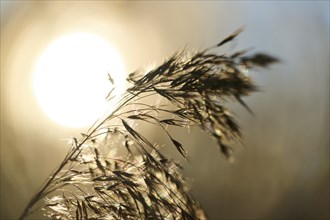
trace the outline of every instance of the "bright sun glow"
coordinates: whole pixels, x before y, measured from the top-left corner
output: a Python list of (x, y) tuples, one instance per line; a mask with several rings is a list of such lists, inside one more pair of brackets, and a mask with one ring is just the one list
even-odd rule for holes
[(108, 42), (98, 36), (86, 33), (74, 33), (62, 37), (56, 40), (48, 46), (40, 57), (36, 65), (33, 81), (35, 94), (41, 107), (50, 119), (66, 127), (83, 127), (91, 125), (95, 120), (105, 112), (106, 104), (105, 98), (113, 86), (108, 79), (108, 73), (110, 73), (116, 87), (114, 94), (118, 97), (125, 89), (125, 78), (124, 67), (121, 59), (113, 47), (110, 46)]

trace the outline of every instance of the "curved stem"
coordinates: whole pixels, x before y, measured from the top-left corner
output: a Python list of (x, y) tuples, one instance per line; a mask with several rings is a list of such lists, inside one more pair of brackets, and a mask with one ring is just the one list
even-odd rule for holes
[(28, 203), (19, 218), (19, 220), (23, 220), (24, 219), (30, 214), (31, 214), (31, 210), (35, 205), (35, 204), (43, 198), (48, 194), (47, 190), (52, 184), (55, 178), (60, 172), (67, 164), (67, 163), (77, 151), (79, 151), (83, 144), (92, 137), (95, 132), (107, 121), (112, 119), (115, 115), (114, 113), (121, 109), (124, 106), (133, 99), (143, 92), (139, 92), (138, 94), (129, 96), (127, 97), (123, 96), (123, 103), (120, 104), (110, 115), (100, 122), (90, 131), (88, 135), (85, 136), (79, 144), (76, 144), (76, 147), (70, 152), (68, 154), (57, 169), (55, 170), (48, 180), (44, 183), (39, 191), (35, 194), (34, 195)]
[(32, 198), (28, 203), (24, 210), (19, 218), (19, 220), (22, 220), (28, 216), (31, 212), (31, 210), (35, 204), (48, 194), (47, 189), (50, 187), (58, 173), (65, 167), (70, 158), (74, 155), (88, 139), (93, 134), (94, 130), (92, 132), (82, 140), (80, 144), (76, 146), (76, 147), (72, 152), (68, 154), (64, 160), (60, 165), (54, 172), (49, 179), (45, 182), (41, 188)]

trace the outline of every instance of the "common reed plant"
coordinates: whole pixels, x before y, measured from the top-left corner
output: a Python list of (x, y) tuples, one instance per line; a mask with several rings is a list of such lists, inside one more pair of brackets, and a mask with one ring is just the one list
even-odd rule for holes
[[(176, 140), (167, 127), (174, 126), (186, 129), (193, 126), (199, 127), (213, 137), (217, 143), (221, 152), (228, 160), (232, 159), (231, 143), (242, 139), (240, 128), (233, 114), (226, 106), (231, 101), (237, 101), (249, 111), (252, 112), (241, 98), (259, 90), (248, 74), (249, 70), (260, 67), (266, 67), (279, 60), (264, 53), (248, 54), (246, 50), (237, 51), (231, 54), (219, 54), (219, 47), (233, 40), (243, 30), (240, 29), (211, 48), (195, 52), (180, 51), (166, 60), (159, 66), (146, 72), (138, 71), (131, 73), (127, 80), (131, 84), (118, 102), (116, 109), (98, 121), (85, 133), (78, 138), (72, 138), (70, 149), (62, 162), (28, 203), (20, 219), (24, 219), (36, 212), (43, 211), (45, 215), (53, 219), (202, 219), (206, 219), (206, 215), (192, 195), (186, 181), (181, 173), (181, 165), (162, 153), (159, 146), (151, 142), (143, 130), (135, 128), (138, 123), (149, 123), (161, 129), (175, 148), (185, 159), (189, 160), (189, 156), (182, 143)], [(146, 100), (150, 97), (155, 97), (166, 101), (156, 104), (149, 104)], [(111, 91), (106, 99), (111, 100), (113, 95)]]

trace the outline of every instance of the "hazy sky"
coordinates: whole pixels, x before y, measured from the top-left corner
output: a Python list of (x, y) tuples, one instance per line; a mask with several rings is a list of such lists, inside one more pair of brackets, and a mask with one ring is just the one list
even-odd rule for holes
[(204, 134), (194, 130), (191, 135), (181, 132), (192, 158), (192, 165), (185, 164), (186, 174), (193, 179), (192, 184), (194, 194), (209, 214), (210, 219), (329, 219), (329, 213), (329, 1), (323, 1), (160, 1), (156, 2), (144, 1), (139, 2), (85, 1), (1, 1), (1, 219), (15, 219), (33, 193), (59, 162), (67, 149), (65, 139), (79, 134), (82, 130), (64, 128), (48, 119), (37, 103), (31, 87), (31, 78), (36, 61), (48, 44), (58, 37), (73, 32), (88, 32), (97, 34), (112, 43), (120, 53), (128, 73), (136, 69), (160, 62), (179, 49), (195, 50), (213, 45), (240, 27), (245, 26), (246, 30), (224, 52), (236, 49), (252, 48), (256, 51), (266, 52), (278, 57), (282, 62), (267, 69), (263, 69), (251, 74), (262, 88), (261, 92), (246, 100), (257, 116), (254, 118), (239, 107), (233, 106), (243, 125), (246, 147), (238, 145), (235, 152), (237, 162), (231, 166), (219, 155), (217, 146)]

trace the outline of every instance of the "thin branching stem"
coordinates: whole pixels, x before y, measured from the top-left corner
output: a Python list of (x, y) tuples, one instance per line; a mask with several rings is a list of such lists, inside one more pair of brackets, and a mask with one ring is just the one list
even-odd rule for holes
[[(241, 98), (257, 90), (256, 86), (246, 72), (256, 67), (265, 67), (279, 60), (268, 55), (260, 53), (252, 55), (246, 55), (246, 50), (239, 51), (231, 55), (218, 55), (211, 51), (234, 39), (243, 30), (239, 29), (214, 47), (194, 53), (188, 56), (185, 51), (177, 53), (155, 68), (146, 73), (135, 72), (129, 75), (127, 80), (132, 84), (118, 102), (114, 111), (96, 121), (80, 139), (74, 138), (67, 154), (64, 159), (29, 202), (19, 219), (22, 220), (41, 208), (33, 209), (38, 202), (44, 201), (43, 209), (48, 217), (58, 219), (190, 219), (206, 219), (206, 215), (192, 195), (180, 171), (181, 165), (177, 162), (162, 154), (158, 145), (150, 142), (147, 136), (143, 135), (133, 127), (141, 121), (162, 129), (162, 133), (168, 137), (176, 149), (188, 162), (190, 158), (180, 142), (174, 139), (167, 126), (173, 126), (188, 128), (195, 126), (210, 134), (216, 141), (222, 154), (230, 161), (232, 156), (231, 141), (242, 141), (242, 136), (239, 125), (230, 110), (224, 106), (230, 100), (235, 100), (250, 112), (252, 111)], [(142, 101), (150, 97), (156, 97), (158, 101), (154, 106)], [(112, 99), (111, 91), (106, 99)]]

